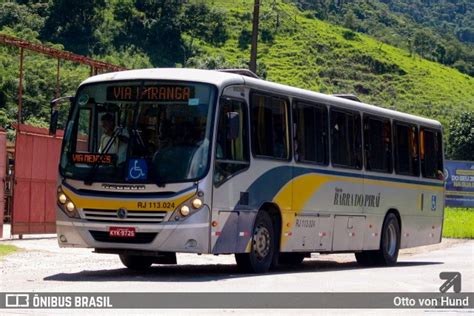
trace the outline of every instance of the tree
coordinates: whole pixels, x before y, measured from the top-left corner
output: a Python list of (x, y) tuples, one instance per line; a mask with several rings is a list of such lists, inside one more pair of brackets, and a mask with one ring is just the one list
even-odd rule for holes
[(474, 161), (474, 112), (470, 111), (465, 112), (461, 112), (454, 116), (449, 123), (450, 128), (448, 138), (447, 137), (446, 150), (447, 158), (455, 160), (463, 160)]
[(79, 54), (88, 55), (93, 54), (95, 47), (99, 42), (96, 35), (96, 31), (102, 23), (104, 18), (104, 11), (106, 4), (106, 0), (83, 0), (79, 1), (61, 0), (54, 0), (49, 9), (49, 14), (41, 34), (42, 39), (49, 41), (62, 43), (66, 49)]
[(222, 45), (228, 38), (225, 21), (225, 13), (212, 8), (203, 3), (198, 3), (194, 4), (189, 4), (186, 8), (184, 12), (183, 27), (183, 31), (188, 32), (192, 38), (198, 38), (217, 46)]
[(184, 44), (181, 34), (182, 22), (183, 0), (135, 0), (131, 2), (125, 1), (118, 2), (115, 12), (117, 20), (122, 21), (122, 28), (115, 39), (115, 43), (121, 48), (126, 48), (132, 45), (148, 53), (151, 61), (155, 66), (173, 66), (178, 62), (183, 62), (184, 50)]

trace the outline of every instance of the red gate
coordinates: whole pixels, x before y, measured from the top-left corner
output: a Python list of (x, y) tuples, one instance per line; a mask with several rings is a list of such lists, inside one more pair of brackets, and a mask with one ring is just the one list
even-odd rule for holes
[(15, 151), (14, 192), (11, 232), (12, 235), (30, 234), (55, 233), (55, 214), (57, 173), (62, 139), (62, 133), (58, 133), (59, 137), (51, 137), (48, 133), (48, 129), (32, 127), (24, 124), (20, 124), (16, 134)]
[(4, 221), (5, 203), (4, 190), (5, 186), (6, 164), (7, 159), (6, 144), (6, 134), (5, 130), (0, 128), (0, 238), (4, 237), (3, 236), (3, 225)]

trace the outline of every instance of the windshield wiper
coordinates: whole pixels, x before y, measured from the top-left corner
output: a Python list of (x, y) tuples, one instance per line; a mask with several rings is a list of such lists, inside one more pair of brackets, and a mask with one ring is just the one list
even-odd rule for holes
[(98, 158), (94, 163), (88, 175), (84, 181), (85, 186), (86, 185), (92, 185), (95, 179), (94, 178), (103, 156), (107, 154), (116, 138), (121, 134), (123, 127), (119, 127), (114, 130), (114, 132), (106, 144), (104, 150), (100, 153)]

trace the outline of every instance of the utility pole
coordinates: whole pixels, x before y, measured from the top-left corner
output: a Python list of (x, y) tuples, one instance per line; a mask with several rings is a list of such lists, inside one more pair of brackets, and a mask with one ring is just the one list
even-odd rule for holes
[(250, 59), (250, 63), (249, 67), (252, 72), (256, 73), (257, 69), (257, 50), (258, 34), (259, 16), (259, 12), (260, 0), (254, 0), (253, 24), (252, 31), (251, 53)]

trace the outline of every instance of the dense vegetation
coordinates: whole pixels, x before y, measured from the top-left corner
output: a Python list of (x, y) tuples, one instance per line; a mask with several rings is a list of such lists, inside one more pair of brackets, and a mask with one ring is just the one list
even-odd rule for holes
[[(261, 13), (258, 74), (269, 80), (327, 93), (356, 93), (363, 101), (438, 119), (450, 130), (448, 123), (456, 117), (461, 119), (474, 109), (474, 92), (472, 34), (472, 3), (467, 0), (395, 1), (274, 0), (262, 2)], [(243, 67), (248, 66), (253, 0), (224, 1), (142, 0), (85, 0), (81, 1), (61, 0), (20, 0), (5, 3), (0, 0), (0, 32), (65, 49), (131, 68), (174, 66), (206, 68)], [(56, 61), (30, 52), (26, 59), (23, 119), (31, 124), (46, 125), (49, 113), (48, 103), (55, 93)], [(0, 45), (0, 125), (10, 127), (16, 117), (18, 65), (18, 50)], [(61, 68), (61, 94), (71, 94), (81, 80), (88, 76), (89, 68), (63, 61)]]

